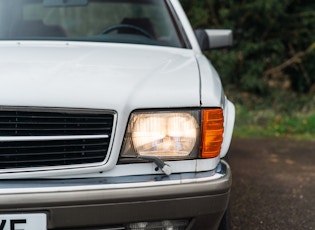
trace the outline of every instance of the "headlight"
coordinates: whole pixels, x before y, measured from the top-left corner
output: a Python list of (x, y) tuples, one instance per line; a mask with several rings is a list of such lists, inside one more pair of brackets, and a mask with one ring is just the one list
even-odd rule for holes
[(212, 158), (217, 157), (220, 153), (223, 140), (224, 126), (223, 128), (224, 120), (222, 108), (210, 108), (212, 109), (171, 111), (150, 112), (144, 111), (140, 111), (132, 113), (127, 128), (122, 149), (121, 157), (144, 156), (151, 156), (169, 160), (204, 158)]
[(199, 125), (200, 115), (199, 111), (185, 111), (181, 112), (138, 112), (132, 114), (130, 120), (125, 138), (125, 142), (123, 148), (123, 154), (130, 155), (151, 156), (155, 156), (163, 158), (186, 158), (198, 150), (199, 144), (199, 136), (200, 130)]

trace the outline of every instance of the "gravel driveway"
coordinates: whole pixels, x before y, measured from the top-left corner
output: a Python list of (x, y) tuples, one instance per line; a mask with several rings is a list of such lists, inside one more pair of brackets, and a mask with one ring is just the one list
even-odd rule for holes
[(315, 229), (315, 141), (300, 141), (288, 139), (278, 139), (234, 139), (230, 151), (230, 163), (233, 173), (233, 182), (231, 202), (232, 229), (248, 229), (252, 230), (259, 229)]

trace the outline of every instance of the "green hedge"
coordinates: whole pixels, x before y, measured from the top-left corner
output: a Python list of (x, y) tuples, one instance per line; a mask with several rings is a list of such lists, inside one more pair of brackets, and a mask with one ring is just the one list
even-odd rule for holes
[(194, 28), (229, 28), (234, 30), (235, 48), (228, 50), (212, 51), (207, 53), (210, 59), (220, 72), (223, 83), (226, 87), (233, 87), (238, 90), (256, 94), (262, 96), (266, 96), (276, 89), (282, 89), (299, 93), (315, 93), (315, 0), (309, 0), (201, 0), (195, 1), (189, 0), (180, 0), (189, 17)]

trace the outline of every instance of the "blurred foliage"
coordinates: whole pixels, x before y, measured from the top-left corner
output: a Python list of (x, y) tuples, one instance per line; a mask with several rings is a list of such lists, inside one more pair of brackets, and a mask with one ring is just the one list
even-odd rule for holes
[(275, 90), (265, 97), (255, 95), (245, 92), (238, 92), (231, 88), (227, 92), (228, 96), (234, 103), (236, 107), (236, 120), (234, 134), (235, 136), (248, 137), (261, 136), (278, 137), (285, 136), (301, 138), (314, 139), (315, 135), (315, 95), (301, 94), (279, 90)]
[(226, 87), (232, 87), (242, 91), (265, 97), (275, 90), (281, 90), (303, 94), (315, 94), (315, 0), (210, 0), (200, 0), (196, 1), (188, 0), (180, 0), (194, 28), (228, 28), (234, 30), (235, 48), (228, 50), (213, 51), (206, 53), (220, 73), (223, 83)]
[(256, 110), (250, 110), (244, 106), (237, 104), (236, 107), (237, 114), (236, 119), (236, 123), (234, 131), (234, 135), (240, 137), (253, 137), (257, 136), (276, 137), (291, 137), (303, 139), (314, 139), (315, 133), (315, 112), (307, 113), (308, 114), (297, 112), (291, 115), (285, 114), (278, 114), (273, 110), (268, 109), (264, 110), (254, 111)]
[(234, 135), (250, 137), (255, 136), (285, 136), (314, 139), (315, 133), (315, 0), (200, 0), (196, 1), (188, 0), (180, 0), (194, 28), (232, 29), (234, 33), (235, 46), (231, 49), (225, 50), (211, 51), (206, 53), (220, 74), (227, 96), (236, 104), (236, 123)]

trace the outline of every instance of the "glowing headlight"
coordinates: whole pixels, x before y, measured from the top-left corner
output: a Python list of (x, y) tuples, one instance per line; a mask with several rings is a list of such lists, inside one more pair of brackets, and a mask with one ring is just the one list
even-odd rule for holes
[(149, 112), (141, 113), (133, 113), (130, 120), (126, 136), (123, 150), (123, 154), (133, 154), (145, 156), (172, 157), (178, 158), (179, 157), (186, 157), (190, 155), (199, 142), (199, 126), (197, 120), (200, 115), (198, 111), (194, 111), (190, 112), (170, 112), (148, 113)]

